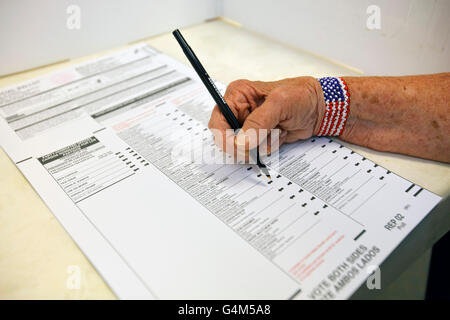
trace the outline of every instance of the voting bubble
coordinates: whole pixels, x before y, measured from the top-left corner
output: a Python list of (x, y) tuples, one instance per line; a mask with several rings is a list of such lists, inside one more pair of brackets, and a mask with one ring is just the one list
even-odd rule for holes
[(72, 30), (77, 30), (81, 29), (81, 10), (79, 6), (77, 5), (71, 4), (73, 5), (69, 5), (66, 9), (66, 12), (68, 15), (66, 22), (67, 29)]
[(367, 274), (370, 274), (366, 281), (366, 285), (369, 290), (375, 290), (373, 289), (380, 290), (381, 288), (381, 272), (379, 267), (375, 265), (369, 265), (366, 270)]
[(381, 10), (379, 6), (375, 5), (369, 5), (366, 10), (366, 13), (370, 16), (368, 16), (366, 21), (366, 25), (369, 30), (380, 30), (381, 28)]
[(67, 289), (74, 290), (79, 290), (81, 287), (81, 270), (79, 266), (75, 265), (69, 265), (67, 268), (68, 277), (66, 281), (66, 285)]

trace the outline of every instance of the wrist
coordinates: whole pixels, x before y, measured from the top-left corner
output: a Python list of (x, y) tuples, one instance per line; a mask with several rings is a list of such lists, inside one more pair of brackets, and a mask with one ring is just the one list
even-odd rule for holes
[(314, 135), (321, 136), (340, 136), (344, 131), (350, 111), (350, 96), (347, 85), (344, 79), (340, 77), (327, 77), (318, 79), (316, 79), (322, 92), (323, 101), (322, 108), (319, 107), (320, 114), (314, 131)]
[(318, 80), (314, 78), (313, 77), (314, 82), (314, 86), (316, 99), (316, 106), (315, 104), (317, 119), (316, 117), (316, 122), (314, 127), (313, 134), (315, 136), (317, 136), (320, 130), (323, 119), (325, 115), (326, 107), (325, 99), (324, 96), (322, 88)]

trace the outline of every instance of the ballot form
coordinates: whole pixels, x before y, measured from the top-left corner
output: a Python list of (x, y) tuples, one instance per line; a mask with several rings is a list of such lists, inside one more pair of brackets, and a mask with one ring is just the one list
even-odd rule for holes
[(144, 44), (139, 44), (118, 52), (33, 79), (0, 90), (0, 144), (46, 204), (119, 298), (158, 299), (345, 299), (352, 295), (439, 201), (440, 197), (380, 166), (327, 137), (313, 137), (307, 140), (282, 146), (278, 153), (265, 158), (272, 176), (270, 181), (250, 165), (235, 163), (215, 145), (207, 124), (214, 103), (192, 69)]

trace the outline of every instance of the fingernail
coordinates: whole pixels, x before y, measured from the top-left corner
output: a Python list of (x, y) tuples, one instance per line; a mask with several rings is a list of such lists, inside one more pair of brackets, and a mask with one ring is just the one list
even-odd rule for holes
[(282, 130), (280, 134), (280, 137), (283, 137), (287, 135), (287, 131), (286, 130)]

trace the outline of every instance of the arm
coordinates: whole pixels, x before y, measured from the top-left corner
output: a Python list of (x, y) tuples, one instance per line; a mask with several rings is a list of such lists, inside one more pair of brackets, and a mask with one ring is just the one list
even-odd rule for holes
[[(399, 153), (446, 162), (450, 162), (450, 73), (432, 75), (397, 77), (344, 77), (350, 94), (350, 114), (340, 139), (377, 150)], [(225, 98), (243, 127), (234, 142), (235, 149), (243, 148), (247, 150), (256, 146), (249, 144), (244, 132), (252, 128), (256, 130), (277, 128), (281, 129), (280, 144), (306, 139), (318, 133), (325, 109), (325, 103), (321, 86), (314, 77), (299, 77), (271, 82), (240, 80), (233, 82), (229, 85), (225, 94)], [(225, 132), (229, 127), (216, 106), (212, 114), (209, 125), (215, 135), (222, 134), (221, 139), (229, 146), (233, 136)], [(237, 152), (228, 148), (227, 152)]]
[(399, 153), (446, 162), (450, 162), (450, 73), (432, 75), (397, 77), (345, 77), (351, 97), (350, 112), (346, 127), (340, 138), (345, 141), (364, 146), (377, 150)]

